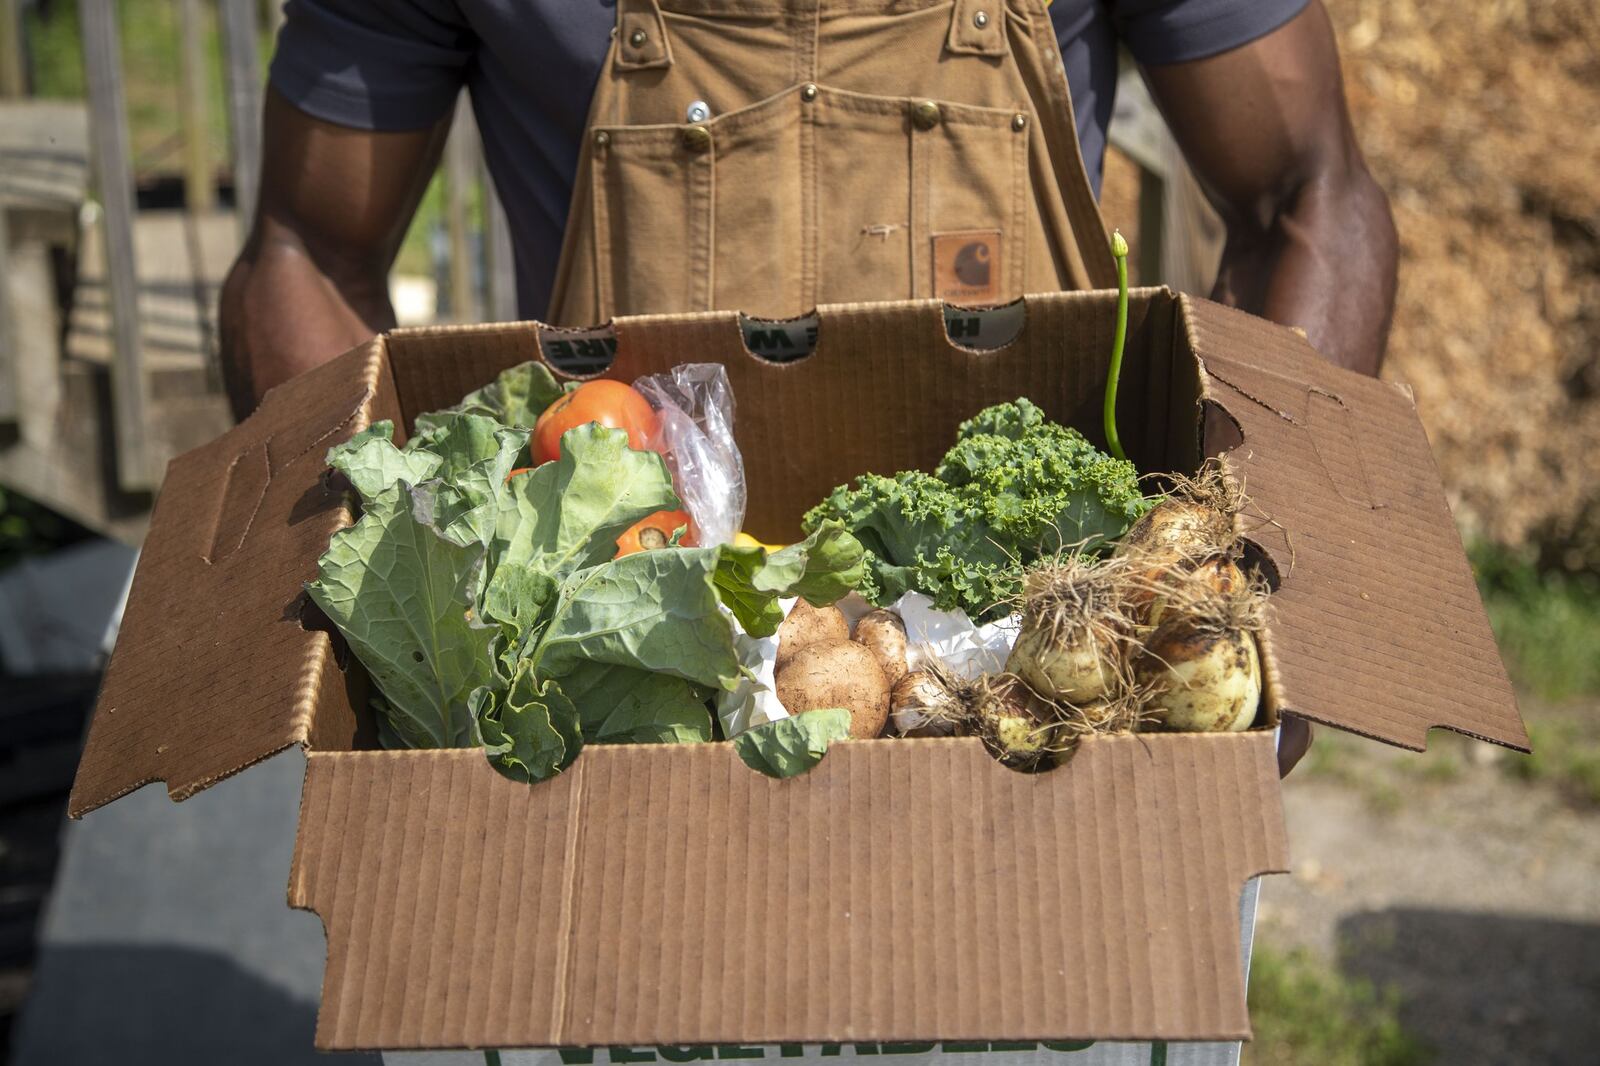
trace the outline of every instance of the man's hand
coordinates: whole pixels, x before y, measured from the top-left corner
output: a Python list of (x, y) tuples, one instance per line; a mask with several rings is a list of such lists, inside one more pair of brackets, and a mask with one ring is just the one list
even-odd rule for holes
[(1338, 364), (1369, 374), (1378, 373), (1394, 304), (1397, 243), (1387, 198), (1366, 169), (1349, 118), (1332, 27), (1320, 0), (1313, 0), (1309, 7), (1277, 30), (1245, 46), (1203, 60), (1145, 68), (1147, 81), (1198, 181), (1228, 227), (1214, 298), (1282, 323), (1302, 327), (1318, 350)]
[(440, 155), (449, 120), (426, 130), (376, 133), (339, 127), (307, 116), (269, 89), (264, 112), (263, 169), (260, 200), (250, 236), (222, 288), (220, 315), (222, 367), (235, 417), (245, 418), (270, 388), (343, 352), (395, 324), (387, 290), (387, 273)]
[[(1381, 365), (1395, 297), (1397, 241), (1387, 199), (1366, 168), (1349, 118), (1332, 27), (1320, 0), (1313, 0), (1306, 10), (1277, 30), (1243, 47), (1203, 60), (1146, 68), (1147, 81), (1199, 182), (1227, 226), (1227, 239), (1213, 296), (1220, 301), (1302, 329), (1316, 348), (1335, 362), (1374, 375)], [(1301, 719), (1285, 719), (1279, 741), (1279, 773), (1287, 775), (1309, 749), (1312, 727)]]

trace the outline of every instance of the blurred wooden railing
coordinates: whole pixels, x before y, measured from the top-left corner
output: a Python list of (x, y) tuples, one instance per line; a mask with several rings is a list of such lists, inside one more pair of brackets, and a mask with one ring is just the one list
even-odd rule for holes
[[(25, 100), (26, 43), (18, 31), (18, 0), (0, 0), (0, 149), (28, 161), (50, 155), (61, 174), (47, 197), (17, 192), (9, 175), (0, 172), (0, 484), (11, 486), (96, 529), (136, 540), (168, 459), (228, 426), (216, 351), (215, 296), (221, 277), (248, 229), (258, 194), (261, 157), (262, 45), (282, 18), (273, 0), (177, 0), (178, 162), (184, 192), (181, 212), (140, 210), (132, 161), (117, 7), (113, 0), (77, 0), (88, 98), (81, 104)], [(1120, 79), (1111, 142), (1140, 167), (1137, 276), (1194, 291), (1209, 284), (1217, 237), (1162, 121), (1130, 65)], [(450, 321), (511, 320), (517, 317), (513, 254), (504, 212), (487, 175), (470, 108), (463, 96), (443, 157), (443, 227), (448, 249), (437, 290)], [(207, 77), (209, 24), (216, 23), (229, 139), (226, 166), (217, 171), (207, 145), (213, 106)], [(35, 274), (66, 259), (78, 280), (70, 298), (44, 323), (38, 293), (55, 287)], [(193, 292), (191, 320), (173, 325), (174, 290)], [(87, 121), (52, 117), (81, 107)], [(93, 172), (93, 201), (83, 188), (85, 170)], [(185, 258), (168, 245), (181, 232)], [(472, 203), (481, 197), (481, 222), (475, 223)], [(44, 214), (57, 221), (54, 227), (35, 224)], [(174, 347), (173, 330), (189, 339)]]

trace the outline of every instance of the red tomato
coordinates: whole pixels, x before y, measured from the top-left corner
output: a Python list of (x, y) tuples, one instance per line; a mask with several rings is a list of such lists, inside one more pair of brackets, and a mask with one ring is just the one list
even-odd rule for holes
[(588, 382), (559, 398), (539, 416), (531, 437), (533, 462), (537, 465), (560, 458), (560, 438), (568, 430), (591, 422), (628, 432), (629, 446), (637, 450), (645, 450), (658, 425), (657, 417), (645, 399), (633, 388), (623, 383), (609, 380), (597, 380)]
[(682, 511), (660, 511), (646, 517), (623, 533), (617, 540), (617, 558), (642, 551), (666, 547), (670, 544), (673, 533), (681, 527), (686, 527), (680, 546), (693, 547), (696, 543), (695, 531), (690, 515)]

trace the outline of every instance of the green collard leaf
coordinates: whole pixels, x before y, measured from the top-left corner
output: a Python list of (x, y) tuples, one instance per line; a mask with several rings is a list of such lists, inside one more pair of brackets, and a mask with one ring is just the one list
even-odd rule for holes
[(762, 588), (784, 597), (799, 596), (818, 606), (831, 604), (860, 587), (865, 575), (865, 553), (862, 545), (840, 522), (824, 521), (801, 542), (787, 546), (769, 557)]
[(562, 687), (577, 708), (585, 740), (595, 743), (677, 743), (704, 742), (713, 739), (706, 689), (677, 677), (607, 664), (587, 663), (578, 666), (562, 678)]
[(720, 597), (747, 634), (760, 638), (775, 633), (783, 617), (777, 599), (801, 595), (818, 607), (830, 604), (860, 586), (865, 574), (863, 546), (838, 521), (825, 522), (805, 540), (770, 554), (760, 547), (721, 546), (715, 583)]
[(424, 452), (405, 452), (393, 445), (393, 422), (384, 420), (376, 422), (348, 440), (330, 449), (327, 456), (328, 465), (343, 474), (355, 489), (365, 507), (386, 491), (397, 484), (414, 486), (432, 477), (443, 463), (439, 456)]
[(558, 683), (548, 680), (536, 680), (532, 670), (523, 663), (506, 689), (500, 690), (485, 686), (472, 692), (471, 710), (480, 730), (485, 753), (498, 770), (517, 781), (534, 782), (554, 776), (576, 759), (581, 746), (577, 711)]
[(388, 701), (392, 733), (407, 746), (428, 748), (477, 745), (480, 738), (466, 704), (473, 690), (492, 683), (491, 629), (473, 627), (468, 616), (480, 574), (482, 548), (449, 542), (413, 515), (411, 494), (398, 484), (373, 500), (356, 524), (335, 534), (318, 564), (318, 578), (307, 585), (310, 596), (337, 626)]
[(484, 587), (480, 611), (482, 622), (499, 626), (501, 635), (497, 656), (509, 672), (535, 640), (558, 600), (559, 586), (549, 575), (525, 564), (507, 563), (496, 568)]
[(767, 636), (775, 633), (784, 616), (774, 593), (756, 587), (762, 582), (771, 558), (763, 547), (723, 545), (718, 550), (714, 581), (718, 597), (733, 615), (744, 632), (753, 636)]
[(435, 454), (441, 462), (433, 478), (418, 486), (418, 510), (423, 520), (436, 527), (442, 536), (458, 544), (487, 544), (494, 533), (499, 515), (506, 478), (527, 442), (526, 432), (507, 428), (489, 417), (464, 414), (441, 418), (427, 432), (412, 439), (417, 451)]
[(719, 548), (700, 549), (663, 549), (636, 553), (577, 572), (564, 585), (552, 618), (532, 654), (542, 674), (559, 678), (588, 662), (635, 668), (679, 677), (709, 689), (735, 687), (741, 673), (728, 617), (722, 613), (713, 580)]
[(846, 709), (825, 709), (809, 711), (752, 728), (732, 740), (741, 759), (753, 769), (776, 778), (792, 777), (809, 769), (822, 759), (831, 743), (848, 737), (852, 714)]
[(460, 403), (449, 409), (422, 415), (417, 420), (418, 433), (424, 432), (441, 423), (451, 415), (466, 414), (486, 416), (508, 426), (532, 430), (540, 414), (564, 392), (576, 386), (575, 382), (562, 386), (543, 363), (532, 361), (505, 370), (490, 384), (467, 395)]
[(616, 537), (653, 512), (678, 508), (679, 502), (661, 456), (628, 448), (627, 433), (591, 423), (571, 429), (563, 436), (561, 458), (511, 480), (502, 498), (492, 549), (497, 565), (522, 564), (536, 568), (559, 580), (579, 570), (606, 561), (616, 554)]

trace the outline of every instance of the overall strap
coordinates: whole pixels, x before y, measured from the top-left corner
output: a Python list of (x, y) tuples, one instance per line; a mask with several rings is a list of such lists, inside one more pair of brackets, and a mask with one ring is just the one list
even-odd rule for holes
[(1006, 53), (1005, 29), (1004, 25), (1006, 4), (1004, 0), (954, 0), (952, 20), (946, 46), (950, 53), (977, 55), (1001, 56)]
[(614, 66), (619, 72), (669, 67), (672, 62), (670, 46), (658, 0), (616, 0), (617, 21)]

